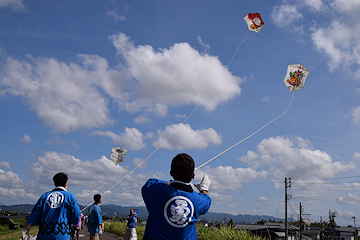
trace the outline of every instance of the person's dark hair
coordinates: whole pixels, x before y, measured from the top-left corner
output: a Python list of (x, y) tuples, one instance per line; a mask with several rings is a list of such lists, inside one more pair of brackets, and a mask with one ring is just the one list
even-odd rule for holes
[(56, 186), (60, 186), (64, 187), (68, 180), (68, 175), (65, 173), (57, 173), (53, 178), (54, 185)]
[(174, 180), (177, 180), (182, 181), (188, 183), (190, 182), (194, 175), (194, 169), (195, 165), (194, 161), (191, 156), (185, 153), (183, 153), (176, 155), (173, 159), (171, 165), (171, 169), (170, 173), (172, 177), (173, 175)]
[(95, 194), (93, 198), (95, 202), (95, 204), (99, 203), (101, 198), (101, 195), (99, 194)]

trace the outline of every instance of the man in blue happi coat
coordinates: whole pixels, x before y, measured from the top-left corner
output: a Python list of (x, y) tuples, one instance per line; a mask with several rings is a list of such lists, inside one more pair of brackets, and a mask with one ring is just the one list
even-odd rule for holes
[(101, 196), (100, 194), (95, 194), (93, 198), (94, 200), (94, 204), (90, 207), (89, 211), (88, 224), (88, 231), (90, 234), (90, 240), (99, 240), (99, 238), (103, 231), (102, 216), (101, 210), (99, 206), (99, 205), (102, 201)]
[(71, 224), (77, 224), (81, 216), (81, 212), (75, 196), (71, 193), (66, 191), (68, 178), (67, 173), (57, 173), (53, 178), (55, 188), (51, 191), (44, 193), (36, 203), (32, 211), (25, 229), (22, 234), (22, 239), (27, 239), (29, 236), (29, 230), (34, 225), (39, 225), (39, 231), (37, 235), (37, 240), (69, 240), (71, 232)]
[(170, 181), (165, 181), (157, 179), (149, 179), (142, 188), (142, 195), (149, 213), (143, 240), (197, 240), (196, 224), (200, 215), (206, 213), (209, 209), (211, 205), (211, 199), (208, 193), (210, 182), (208, 175), (205, 174), (200, 184), (194, 184), (200, 193), (193, 191), (190, 181), (194, 178), (194, 160), (188, 154), (182, 153), (174, 157), (172, 161), (170, 175), (175, 179)]

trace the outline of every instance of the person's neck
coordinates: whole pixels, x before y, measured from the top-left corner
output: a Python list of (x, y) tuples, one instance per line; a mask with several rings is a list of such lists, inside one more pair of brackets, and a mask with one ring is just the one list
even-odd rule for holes
[(187, 185), (190, 185), (190, 182), (188, 182), (188, 183), (183, 181), (174, 179), (174, 180), (171, 181), (171, 183), (179, 183)]

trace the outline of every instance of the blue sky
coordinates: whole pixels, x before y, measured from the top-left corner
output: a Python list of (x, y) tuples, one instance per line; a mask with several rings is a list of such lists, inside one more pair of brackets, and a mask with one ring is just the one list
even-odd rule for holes
[[(253, 136), (196, 171), (194, 182), (199, 182), (205, 172), (211, 179), (210, 194), (213, 201), (210, 211), (237, 214), (252, 214), (284, 217), (284, 178), (292, 178), (288, 216), (297, 219), (300, 201), (312, 221), (328, 218), (329, 210), (337, 212), (336, 223), (343, 225), (353, 224), (353, 215), (358, 219), (359, 213), (360, 115), (360, 51), (359, 0), (241, 1), (42, 1), (0, 0), (0, 186), (0, 203), (6, 204), (35, 203), (42, 192), (52, 189), (52, 176), (61, 170), (69, 174), (69, 191), (75, 194), (80, 204), (86, 205), (92, 202), (93, 194), (106, 192), (103, 197), (103, 204), (118, 204), (124, 206), (143, 205), (140, 189), (148, 178), (170, 179), (169, 171), (171, 160), (177, 153), (184, 152), (192, 155), (197, 167), (254, 132), (284, 112), (294, 96), (290, 109), (281, 117)], [(288, 65), (301, 63), (310, 71), (304, 88), (291, 94), (283, 82)], [(249, 12), (260, 13), (265, 24), (259, 34), (249, 31), (243, 18)], [(111, 148), (121, 146), (128, 151), (125, 162), (115, 167), (109, 159)]]

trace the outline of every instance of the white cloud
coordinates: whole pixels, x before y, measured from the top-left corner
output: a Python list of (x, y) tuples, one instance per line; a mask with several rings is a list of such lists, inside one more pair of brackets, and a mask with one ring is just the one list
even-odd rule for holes
[(17, 174), (11, 171), (5, 172), (4, 170), (0, 169), (0, 187), (11, 188), (19, 188), (23, 187), (23, 183), (22, 181)]
[(23, 0), (0, 0), (0, 7), (8, 7), (15, 11), (21, 11), (25, 9), (25, 5), (23, 4)]
[(336, 201), (338, 202), (336, 203), (345, 204), (349, 204), (353, 205), (357, 204), (356, 205), (360, 203), (360, 197), (356, 195), (354, 195), (350, 193), (349, 192), (347, 197), (338, 197)]
[(207, 148), (210, 143), (219, 145), (221, 142), (221, 135), (219, 134), (212, 128), (196, 130), (193, 130), (189, 124), (178, 123), (180, 124), (173, 124), (166, 127), (164, 131), (160, 130), (157, 131), (158, 136), (159, 136), (157, 140), (153, 143), (153, 147), (157, 148), (176, 149), (180, 150), (187, 149), (203, 149)]
[(272, 13), (271, 14), (272, 21), (279, 27), (288, 27), (288, 26), (302, 18), (304, 18), (302, 14), (298, 12), (297, 7), (298, 6), (292, 5), (276, 5), (273, 9)]
[[(120, 100), (123, 96), (121, 93), (121, 78), (116, 71), (109, 70), (107, 61), (100, 57), (92, 55), (79, 55), (79, 59), (82, 63), (82, 66), (74, 63), (68, 63), (60, 62), (54, 59), (43, 58), (35, 59), (29, 56), (27, 60), (21, 61), (9, 57), (3, 71), (0, 81), (0, 85), (4, 87), (5, 91), (11, 94), (23, 97), (29, 105), (31, 109), (36, 111), (38, 116), (44, 123), (53, 128), (55, 132), (67, 132), (81, 128), (102, 127), (116, 122), (109, 117), (109, 111), (107, 107), (107, 100), (99, 91), (99, 87), (111, 97), (115, 100)], [(120, 82), (115, 84), (115, 79)]]
[(272, 173), (274, 178), (278, 179), (282, 179), (287, 176), (297, 179), (310, 178), (333, 177), (337, 175), (338, 173), (347, 171), (355, 168), (355, 166), (352, 162), (348, 164), (333, 161), (331, 156), (326, 152), (311, 148), (309, 141), (299, 137), (292, 139), (285, 137), (281, 137), (277, 136), (262, 140), (257, 147), (257, 152), (248, 151), (247, 155), (240, 158), (240, 161), (248, 163), (250, 166), (255, 168), (266, 167), (270, 173)]
[(146, 160), (144, 163), (144, 159), (139, 158), (135, 158), (133, 161), (134, 165), (139, 168), (141, 169), (145, 169), (148, 165), (148, 163)]
[(339, 10), (342, 12), (349, 12), (354, 11), (352, 12), (358, 13), (360, 10), (360, 1), (358, 0), (335, 0), (332, 4), (332, 5), (335, 10)]
[(323, 0), (304, 0), (305, 4), (312, 9), (316, 11), (320, 11), (324, 6), (323, 2), (321, 1)]
[(10, 170), (11, 166), (10, 163), (6, 161), (2, 161), (1, 163), (0, 161), (0, 169), (5, 168), (9, 168)]
[(257, 199), (260, 201), (268, 201), (268, 198), (266, 197), (261, 196)]
[(235, 168), (235, 169), (230, 166), (219, 166), (213, 169), (207, 166), (202, 169), (197, 170), (196, 173), (194, 183), (198, 181), (200, 182), (202, 178), (205, 173), (209, 175), (210, 180), (211, 184), (210, 186), (210, 190), (216, 192), (223, 192), (227, 190), (235, 190), (241, 188), (243, 184), (258, 180), (265, 179), (268, 173), (267, 171), (263, 171), (257, 172), (256, 170), (249, 168)]
[(134, 119), (134, 123), (141, 124), (147, 123), (152, 121), (145, 115), (143, 114), (139, 116)]
[(356, 125), (360, 125), (360, 107), (356, 107), (358, 108), (353, 108), (350, 113), (350, 114), (352, 117), (352, 122)]
[[(137, 90), (138, 90), (137, 99), (131, 103), (131, 107), (126, 108), (133, 111), (137, 111), (143, 108), (149, 108), (149, 105), (160, 104), (164, 106), (170, 105), (173, 106), (195, 104), (200, 104), (210, 111), (214, 109), (219, 103), (224, 102), (240, 94), (241, 90), (239, 86), (241, 79), (231, 74), (226, 67), (222, 65), (218, 58), (207, 54), (201, 54), (190, 46), (188, 43), (178, 43), (167, 49), (162, 49), (157, 52), (149, 45), (144, 45), (136, 47), (129, 37), (122, 33), (119, 33), (110, 37), (119, 54), (126, 60), (127, 67), (127, 72), (138, 81)], [(210, 96), (204, 101), (205, 96), (210, 92)]]
[(0, 187), (0, 196), (10, 205), (14, 203), (14, 201), (18, 202), (20, 198), (21, 199), (24, 199), (22, 200), (24, 203), (28, 203), (32, 201), (30, 200), (38, 200), (39, 196), (36, 195), (32, 193), (25, 191), (25, 189), (17, 188), (12, 188), (12, 189)]
[(355, 152), (353, 155), (353, 159), (355, 160), (360, 159), (360, 153), (359, 152)]
[(210, 45), (203, 42), (200, 36), (198, 34), (197, 39), (199, 44), (203, 47), (204, 47), (206, 53), (207, 52), (210, 50)]
[(105, 13), (108, 15), (114, 17), (115, 21), (118, 22), (116, 21), (121, 21), (126, 20), (126, 17), (115, 12), (117, 11), (114, 10), (110, 10)]
[(28, 167), (28, 171), (39, 183), (43, 184), (52, 185), (53, 183), (52, 177), (59, 172), (64, 172), (68, 174), (69, 178), (69, 186), (80, 186), (87, 190), (95, 190), (99, 191), (103, 187), (109, 188), (109, 186), (115, 183), (127, 174), (128, 174), (128, 170), (121, 165), (116, 165), (106, 157), (102, 155), (100, 159), (83, 161), (73, 156), (67, 154), (55, 152), (45, 152), (43, 156), (37, 158), (37, 162)]
[[(358, 23), (353, 23), (354, 26), (352, 28), (348, 28), (349, 23), (344, 23), (334, 20), (328, 28), (313, 28), (312, 40), (316, 50), (324, 54), (329, 57), (328, 65), (331, 71), (335, 70), (342, 66), (347, 67), (354, 66), (354, 72), (359, 72), (360, 58), (359, 49), (360, 51), (360, 30), (359, 32), (360, 24)], [(357, 76), (354, 74), (355, 78)]]
[(144, 136), (138, 129), (134, 128), (129, 128), (125, 127), (125, 132), (118, 134), (116, 134), (110, 131), (94, 131), (93, 130), (92, 135), (97, 135), (102, 136), (109, 137), (113, 140), (114, 144), (119, 145), (126, 149), (132, 150), (133, 151), (137, 151), (142, 149), (146, 147), (145, 143), (143, 142), (144, 138)]
[(27, 143), (32, 143), (32, 140), (29, 135), (25, 134), (24, 135), (23, 139), (22, 137), (21, 140), (22, 142)]

